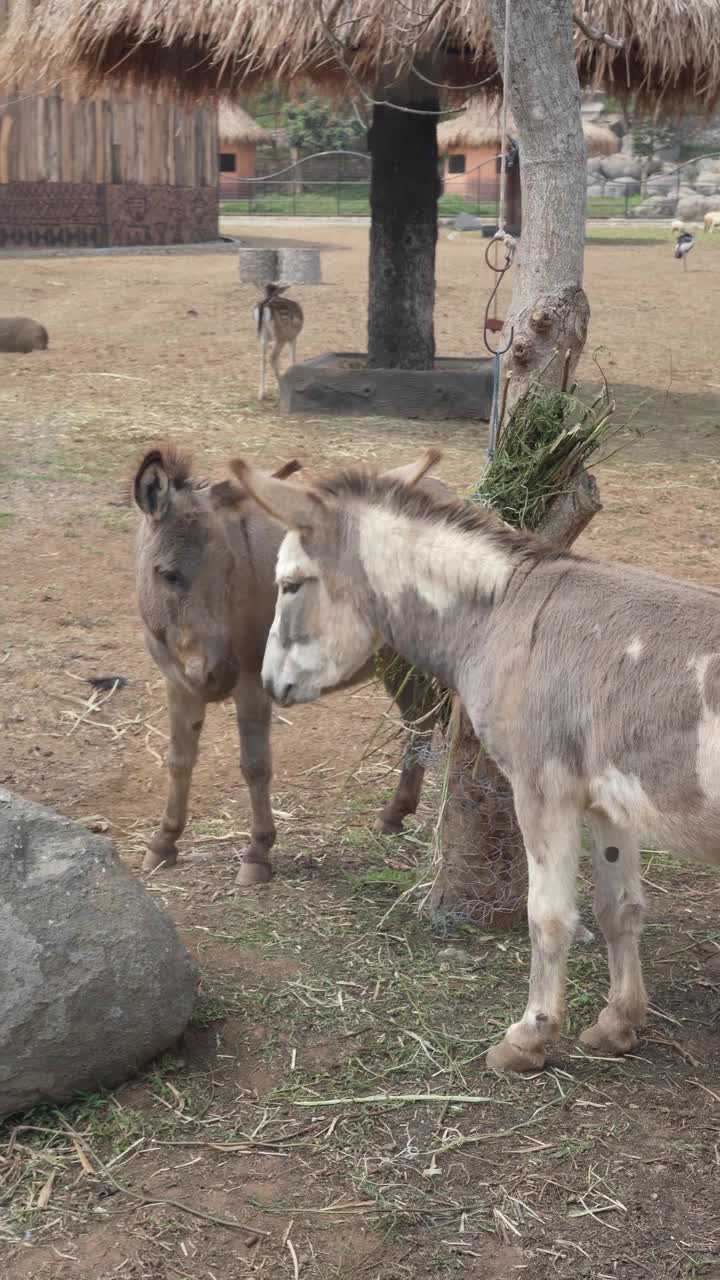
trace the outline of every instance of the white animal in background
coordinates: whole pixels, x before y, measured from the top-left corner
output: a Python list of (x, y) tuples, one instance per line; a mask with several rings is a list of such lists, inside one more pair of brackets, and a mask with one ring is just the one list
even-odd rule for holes
[(710, 211), (705, 214), (704, 219), (704, 228), (705, 232), (712, 233), (715, 228), (720, 228), (720, 211)]
[(676, 236), (680, 235), (685, 232), (687, 228), (682, 220), (674, 219), (670, 225), (671, 232)]
[(265, 392), (265, 378), (268, 346), (273, 346), (270, 355), (270, 362), (278, 383), (280, 379), (280, 357), (285, 346), (290, 346), (292, 365), (296, 358), (296, 341), (303, 327), (304, 319), (302, 308), (296, 301), (283, 297), (287, 287), (269, 283), (266, 287), (264, 298), (253, 307), (253, 314), (261, 350), (261, 370), (259, 392), (259, 399), (263, 400)]

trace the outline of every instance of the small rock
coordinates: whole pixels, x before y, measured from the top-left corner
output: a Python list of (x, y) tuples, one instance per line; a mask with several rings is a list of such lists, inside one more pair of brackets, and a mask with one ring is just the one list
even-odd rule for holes
[(448, 945), (439, 952), (439, 959), (444, 967), (469, 967), (473, 962), (473, 958), (468, 952), (461, 948), (452, 945)]

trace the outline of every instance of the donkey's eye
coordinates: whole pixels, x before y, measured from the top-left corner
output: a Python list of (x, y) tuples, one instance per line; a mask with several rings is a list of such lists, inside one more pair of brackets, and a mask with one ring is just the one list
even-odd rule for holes
[(295, 581), (289, 581), (282, 584), (282, 594), (294, 594), (298, 592), (303, 583), (297, 580)]
[(155, 570), (161, 578), (170, 586), (177, 588), (181, 588), (184, 584), (182, 576), (174, 570), (167, 570), (159, 567)]

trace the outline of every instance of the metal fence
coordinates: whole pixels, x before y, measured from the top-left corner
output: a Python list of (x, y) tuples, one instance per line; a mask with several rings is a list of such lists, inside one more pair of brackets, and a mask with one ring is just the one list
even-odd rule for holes
[[(356, 152), (323, 152), (303, 159), (269, 175), (252, 178), (222, 175), (219, 192), (221, 214), (299, 216), (368, 216), (370, 212), (369, 156)], [(442, 191), (439, 201), (439, 215), (452, 216), (464, 212), (492, 221), (497, 220), (499, 191), (498, 160), (492, 160), (463, 173), (442, 175)], [(588, 219), (631, 218), (644, 202), (637, 180), (607, 179), (598, 174), (589, 174)], [(720, 153), (710, 153), (678, 165), (676, 169), (650, 178), (648, 195), (659, 194), (657, 209), (642, 210), (642, 217), (665, 219), (675, 215), (671, 205), (684, 192), (699, 160), (713, 158)], [(367, 178), (361, 179), (347, 177), (346, 157), (366, 162)], [(305, 177), (302, 170), (316, 160), (323, 160), (331, 176), (316, 178)], [(720, 190), (717, 203), (720, 209)]]

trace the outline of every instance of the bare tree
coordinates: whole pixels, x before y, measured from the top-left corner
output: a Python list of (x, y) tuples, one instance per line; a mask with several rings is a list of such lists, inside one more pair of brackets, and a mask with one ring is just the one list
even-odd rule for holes
[[(508, 35), (508, 77), (504, 89), (515, 120), (522, 175), (522, 233), (504, 337), (515, 334), (505, 367), (511, 374), (509, 405), (515, 402), (542, 370), (546, 381), (559, 383), (566, 363), (573, 370), (586, 341), (590, 307), (582, 286), (586, 211), (586, 155), (580, 108), (580, 94), (573, 43), (573, 15), (571, 0), (489, 0), (498, 64), (502, 67)], [(511, 925), (524, 914), (526, 866), (521, 835), (517, 826), (509, 783), (482, 749), (465, 714), (456, 701), (451, 728), (446, 799), (439, 832), (440, 862), (431, 897), (431, 907), (444, 913), (458, 913), (484, 924)], [(569, 496), (548, 510), (545, 533), (569, 546), (600, 507), (594, 483), (581, 471)], [(510, 11), (509, 37), (506, 28), (506, 2)]]
[[(524, 392), (531, 378), (547, 367), (554, 350), (571, 351), (571, 372), (585, 344), (589, 317), (588, 302), (582, 286), (586, 208), (586, 151), (580, 111), (580, 93), (573, 42), (573, 15), (571, 0), (513, 0), (510, 10), (508, 83), (504, 88), (515, 119), (522, 179), (523, 227), (506, 329), (514, 328), (514, 343), (505, 365), (512, 374), (510, 404)], [(499, 64), (504, 64), (506, 0), (490, 0), (492, 27)], [(560, 381), (563, 359), (553, 362), (544, 378)]]

